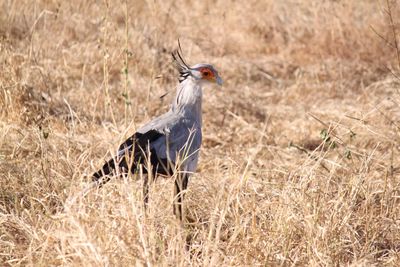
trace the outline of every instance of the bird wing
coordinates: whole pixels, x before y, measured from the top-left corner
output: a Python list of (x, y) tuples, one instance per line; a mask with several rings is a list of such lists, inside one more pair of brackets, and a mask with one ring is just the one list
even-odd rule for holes
[(198, 151), (200, 147), (201, 143), (201, 132), (200, 128), (190, 127), (180, 120), (178, 123), (170, 125), (162, 129), (164, 135), (159, 138), (155, 140), (150, 145), (150, 150), (156, 155), (160, 158), (167, 160), (174, 165), (177, 163), (179, 156), (180, 164), (184, 164), (187, 159), (194, 156)]
[[(145, 163), (150, 151), (150, 159), (151, 165), (157, 166), (161, 165), (163, 167), (166, 163), (159, 159), (152, 149), (151, 145), (157, 140), (164, 137), (163, 133), (153, 129), (152, 129), (144, 133), (137, 132), (122, 143), (118, 148), (117, 155), (104, 164), (101, 169), (93, 174), (92, 181), (97, 181), (103, 179), (102, 184), (108, 181), (110, 177), (108, 176), (116, 174), (117, 167), (122, 173), (134, 172), (140, 163)], [(160, 171), (165, 174), (167, 173), (167, 169), (161, 167)], [(143, 171), (147, 172), (147, 168)]]
[[(185, 162), (187, 158), (194, 157), (200, 147), (201, 141), (201, 129), (197, 129), (189, 128), (190, 125), (183, 119), (176, 116), (169, 112), (159, 117), (158, 117), (146, 124), (119, 146), (116, 157), (106, 162), (102, 168), (97, 172), (93, 174), (93, 180), (98, 181), (103, 177), (115, 173), (116, 167), (116, 163), (121, 171), (125, 173), (136, 170), (139, 164), (143, 164), (145, 172), (148, 172), (146, 163), (148, 159), (151, 164), (153, 174), (157, 173), (167, 175), (172, 173), (178, 156)], [(107, 177), (106, 183), (109, 179)]]

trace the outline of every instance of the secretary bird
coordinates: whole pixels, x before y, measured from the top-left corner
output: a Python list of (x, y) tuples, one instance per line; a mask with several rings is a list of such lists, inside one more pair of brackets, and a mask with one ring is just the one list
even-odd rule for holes
[(152, 120), (140, 128), (119, 147), (115, 157), (105, 163), (101, 169), (93, 174), (92, 180), (99, 186), (103, 185), (116, 175), (132, 173), (136, 173), (141, 170), (144, 175), (143, 188), (144, 201), (147, 206), (149, 190), (149, 174), (154, 178), (158, 175), (175, 177), (173, 211), (176, 217), (182, 220), (182, 205), (184, 192), (187, 188), (190, 175), (196, 171), (202, 139), (202, 86), (211, 83), (222, 85), (222, 81), (217, 71), (212, 65), (203, 63), (190, 66), (183, 60), (181, 47), (178, 41), (179, 48), (172, 53), (174, 63), (179, 72), (179, 82), (176, 95), (168, 112)]

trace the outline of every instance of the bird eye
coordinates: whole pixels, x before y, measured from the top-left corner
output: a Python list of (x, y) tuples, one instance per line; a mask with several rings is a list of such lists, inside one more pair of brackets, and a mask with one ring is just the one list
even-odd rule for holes
[(205, 73), (204, 71), (204, 76), (208, 76), (209, 74), (210, 73), (206, 71)]

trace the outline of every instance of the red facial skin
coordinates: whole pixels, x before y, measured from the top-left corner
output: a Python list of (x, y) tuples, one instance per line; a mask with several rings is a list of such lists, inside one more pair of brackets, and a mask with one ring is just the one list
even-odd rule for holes
[(216, 78), (212, 70), (208, 68), (201, 68), (200, 71), (202, 75), (202, 78), (206, 80), (213, 81), (215, 81)]

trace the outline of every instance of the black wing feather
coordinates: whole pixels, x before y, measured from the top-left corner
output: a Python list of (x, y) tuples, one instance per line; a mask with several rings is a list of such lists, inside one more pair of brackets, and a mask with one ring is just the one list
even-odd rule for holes
[[(135, 172), (140, 164), (142, 164), (146, 167), (146, 163), (145, 159), (147, 158), (148, 149), (148, 145), (165, 135), (155, 130), (151, 130), (145, 133), (136, 133), (119, 146), (118, 155), (105, 163), (101, 169), (93, 174), (92, 179), (94, 181), (100, 181), (102, 185), (109, 181), (112, 176), (116, 174), (117, 167), (121, 173)], [(150, 149), (150, 161), (153, 175), (157, 174), (170, 175), (173, 169), (168, 164), (167, 160), (159, 157), (154, 149)], [(144, 173), (148, 172), (147, 168), (142, 168)]]

